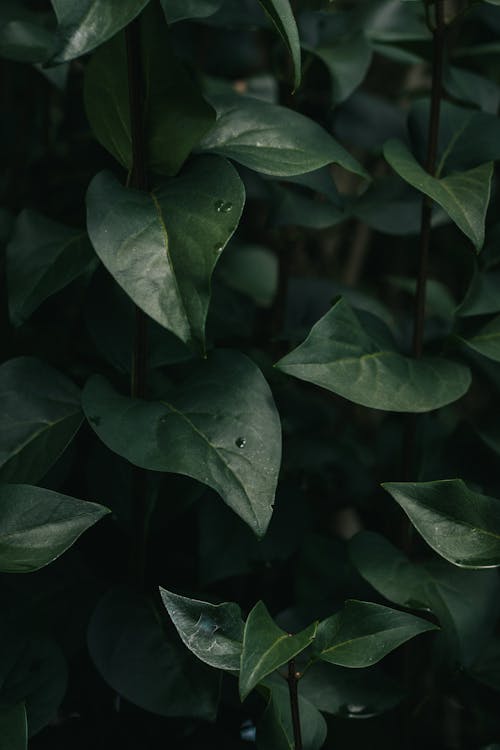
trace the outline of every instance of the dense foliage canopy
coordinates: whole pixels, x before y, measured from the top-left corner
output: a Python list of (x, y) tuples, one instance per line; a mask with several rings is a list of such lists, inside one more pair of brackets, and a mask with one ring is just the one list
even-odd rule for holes
[(500, 1), (490, 0), (2, 0), (0, 6), (0, 195), (3, 355), (0, 371), (0, 750), (118, 748), (305, 750), (499, 749), (500, 483), (500, 230), (495, 162), (500, 161)]

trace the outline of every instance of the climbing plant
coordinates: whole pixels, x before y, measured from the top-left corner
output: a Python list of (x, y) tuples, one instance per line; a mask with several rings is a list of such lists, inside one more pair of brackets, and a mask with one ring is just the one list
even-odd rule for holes
[(499, 639), (500, 496), (498, 411), (500, 379), (500, 229), (494, 164), (500, 159), (500, 3), (494, 0), (5, 0), (0, 6), (1, 154), (0, 194), (4, 351), (0, 372), (0, 750), (106, 747), (244, 748), (254, 743), (259, 750), (430, 748), (493, 750), (500, 747), (500, 650)]

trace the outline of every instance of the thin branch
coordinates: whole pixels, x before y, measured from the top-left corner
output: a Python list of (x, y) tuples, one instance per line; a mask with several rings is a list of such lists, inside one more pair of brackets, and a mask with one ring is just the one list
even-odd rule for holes
[(298, 693), (298, 687), (299, 675), (296, 670), (295, 660), (293, 658), (288, 664), (288, 676), (287, 680), (289, 689), (291, 714), (294, 738), (294, 750), (303, 750), (300, 716)]

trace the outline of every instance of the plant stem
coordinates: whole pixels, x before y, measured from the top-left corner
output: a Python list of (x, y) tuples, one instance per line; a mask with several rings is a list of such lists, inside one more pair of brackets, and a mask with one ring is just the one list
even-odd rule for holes
[(299, 677), (296, 668), (295, 661), (293, 658), (288, 664), (288, 678), (287, 680), (289, 689), (291, 714), (294, 738), (294, 750), (303, 750), (300, 717), (298, 694), (298, 683)]
[[(127, 58), (130, 113), (130, 122), (132, 146), (132, 167), (129, 182), (130, 187), (139, 190), (148, 191), (146, 164), (144, 122), (144, 92), (142, 68), (140, 19), (136, 18), (127, 27), (125, 31)], [(132, 575), (139, 584), (143, 586), (146, 566), (147, 530), (150, 513), (146, 472), (136, 467), (132, 467), (133, 524), (135, 536), (132, 555)], [(131, 380), (131, 397), (136, 398), (144, 398), (146, 394), (147, 362), (147, 318), (144, 312), (135, 306), (135, 325)]]
[[(431, 106), (428, 131), (427, 151), (425, 169), (432, 177), (436, 174), (442, 92), (443, 69), (447, 27), (445, 23), (444, 8), (444, 0), (435, 0), (435, 24), (432, 28), (433, 38), (432, 86), (431, 97)], [(414, 325), (412, 347), (413, 356), (418, 359), (423, 355), (426, 296), (432, 213), (432, 200), (426, 196), (422, 199), (420, 238), (419, 243), (419, 262), (414, 312)], [(414, 480), (417, 424), (417, 415), (411, 415), (407, 418), (404, 442), (403, 475), (404, 481)], [(429, 10), (430, 3), (426, 2)]]
[[(425, 168), (430, 175), (434, 176), (436, 172), (441, 104), (444, 55), (446, 30), (444, 18), (444, 0), (435, 0), (436, 25), (433, 31), (433, 54), (431, 108), (429, 122), (426, 164)], [(424, 325), (425, 313), (426, 289), (431, 228), (432, 210), (432, 201), (426, 196), (422, 202), (421, 225), (419, 249), (419, 266), (415, 306), (413, 345), (413, 354), (415, 358), (421, 358), (423, 351)]]

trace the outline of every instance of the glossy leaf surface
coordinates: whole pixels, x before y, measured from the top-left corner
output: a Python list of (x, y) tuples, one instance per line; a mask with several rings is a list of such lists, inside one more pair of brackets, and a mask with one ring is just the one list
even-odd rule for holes
[(213, 488), (234, 511), (260, 536), (264, 534), (270, 520), (281, 456), (281, 432), (279, 419), (270, 390), (259, 369), (242, 354), (219, 350), (210, 356), (208, 362), (201, 362), (181, 387), (155, 402), (135, 400), (117, 394), (103, 378), (98, 376), (91, 379), (84, 390), (83, 405), (86, 416), (96, 433), (109, 448), (138, 466), (152, 470), (185, 474)]
[(11, 320), (17, 325), (25, 320), (50, 296), (62, 289), (81, 274), (89, 265), (93, 259), (92, 249), (86, 233), (52, 221), (29, 209), (23, 211), (17, 219), (13, 235), (7, 247), (6, 256), (9, 309)]
[(317, 658), (340, 666), (359, 668), (373, 665), (396, 648), (417, 635), (435, 629), (434, 625), (420, 618), (376, 604), (351, 600), (345, 603), (342, 611), (319, 623), (314, 649)]
[(435, 409), (457, 400), (467, 391), (470, 384), (470, 373), (466, 367), (441, 357), (437, 358), (425, 357), (417, 361), (397, 352), (389, 334), (378, 327), (370, 331), (363, 326), (358, 316), (345, 300), (340, 299), (325, 316), (314, 325), (306, 341), (278, 362), (276, 367), (285, 373), (328, 389), (349, 400), (371, 408), (404, 412), (423, 412)]
[(62, 453), (77, 431), (82, 420), (79, 389), (67, 378), (48, 365), (33, 357), (20, 357), (4, 363), (0, 368), (0, 404), (3, 420), (0, 442), (0, 479), (5, 482), (36, 482), (42, 478)]
[(151, 194), (125, 188), (110, 173), (101, 173), (94, 178), (87, 195), (88, 229), (91, 240), (99, 257), (115, 279), (135, 303), (156, 321), (193, 347), (203, 350), (205, 324), (210, 297), (210, 279), (221, 252), (237, 227), (245, 199), (243, 186), (234, 168), (226, 160), (210, 156), (202, 156), (193, 161), (180, 176), (165, 183)]
[(298, 175), (313, 171), (331, 163), (339, 164), (349, 171), (366, 176), (362, 167), (336, 140), (317, 124), (303, 115), (273, 104), (248, 97), (233, 95), (214, 97), (213, 103), (217, 111), (217, 122), (199, 145), (204, 151), (218, 153), (262, 174), (284, 177)]
[(267, 676), (285, 664), (310, 645), (314, 639), (318, 623), (314, 623), (298, 634), (292, 635), (284, 631), (276, 625), (262, 602), (258, 602), (250, 613), (245, 624), (239, 681), (240, 695), (243, 701), (253, 688)]
[(392, 139), (384, 146), (384, 155), (391, 166), (403, 179), (438, 203), (467, 237), (468, 237), (479, 251), (484, 243), (484, 229), (486, 212), (489, 205), (493, 167), (491, 163), (484, 164), (467, 171), (450, 175), (439, 180), (429, 175), (417, 161), (405, 145), (398, 141)]
[(242, 647), (244, 626), (239, 605), (232, 603), (227, 603), (216, 605), (192, 599), (175, 594), (164, 589), (160, 589), (162, 600), (185, 646), (201, 660), (213, 667), (230, 671), (239, 671)]
[(150, 0), (51, 0), (58, 19), (59, 26), (58, 30), (59, 40), (55, 61), (60, 62), (71, 60), (89, 52), (109, 39), (136, 17)]
[(473, 568), (494, 567), (500, 565), (500, 501), (470, 490), (461, 479), (419, 483), (385, 483), (383, 486), (403, 509), (415, 527), (431, 547), (448, 561), (462, 567)]
[(41, 568), (54, 560), (69, 548), (78, 538), (85, 531), (110, 511), (106, 507), (90, 502), (80, 500), (45, 489), (27, 485), (7, 485), (0, 486), (0, 571), (13, 573), (28, 572)]

